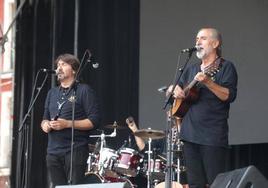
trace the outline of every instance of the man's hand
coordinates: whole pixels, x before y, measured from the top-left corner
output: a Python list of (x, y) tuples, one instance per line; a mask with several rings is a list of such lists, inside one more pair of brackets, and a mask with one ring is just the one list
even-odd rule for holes
[[(185, 98), (185, 93), (180, 86), (176, 85), (174, 90), (173, 93), (174, 98)], [(167, 96), (170, 95), (171, 91), (172, 91), (173, 85), (170, 85), (166, 93)]]
[(132, 117), (128, 117), (126, 120), (126, 122), (128, 126), (133, 133), (137, 131), (138, 129), (136, 124), (135, 123), (134, 119)]
[(211, 82), (212, 80), (205, 74), (201, 72), (198, 72), (194, 78), (195, 80), (201, 82), (206, 85), (207, 84)]
[(70, 128), (71, 126), (71, 121), (67, 121), (69, 120), (58, 118), (60, 119), (58, 119), (55, 121), (50, 121), (50, 127), (54, 130), (61, 130), (66, 128)]
[(49, 133), (52, 129), (50, 125), (50, 122), (48, 121), (44, 121), (41, 123), (41, 127), (42, 129), (45, 133)]

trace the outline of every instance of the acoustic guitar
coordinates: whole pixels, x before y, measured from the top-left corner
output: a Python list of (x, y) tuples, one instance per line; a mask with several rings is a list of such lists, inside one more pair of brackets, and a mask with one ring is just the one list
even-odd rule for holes
[[(184, 116), (187, 112), (192, 104), (198, 100), (199, 96), (199, 91), (197, 87), (195, 86), (199, 83), (197, 80), (193, 79), (183, 90), (185, 93), (185, 98), (178, 98), (174, 99), (174, 100), (172, 108), (172, 115), (181, 118), (185, 117)], [(212, 78), (219, 70), (221, 63), (221, 61), (215, 61), (215, 62), (206, 67), (203, 71), (204, 74)]]

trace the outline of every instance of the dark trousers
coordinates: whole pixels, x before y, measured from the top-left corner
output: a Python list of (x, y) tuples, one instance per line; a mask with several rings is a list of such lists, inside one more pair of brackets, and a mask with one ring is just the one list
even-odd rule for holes
[[(70, 162), (71, 156), (70, 152), (69, 152), (64, 155), (57, 155), (47, 154), (46, 161), (47, 159), (47, 167), (50, 178), (54, 187), (57, 185), (64, 185), (71, 184), (68, 182), (70, 175)], [(84, 178), (86, 169), (87, 168), (88, 148), (86, 147), (81, 147), (74, 149), (73, 155), (72, 170), (72, 184), (78, 184), (82, 182)]]
[(228, 149), (224, 147), (207, 146), (203, 145), (196, 144), (188, 142), (184, 142), (184, 144), (183, 148), (185, 160), (187, 176), (188, 183), (190, 188), (203, 188), (207, 186), (207, 185), (211, 185), (214, 180), (218, 174), (224, 172), (226, 168), (226, 157)]

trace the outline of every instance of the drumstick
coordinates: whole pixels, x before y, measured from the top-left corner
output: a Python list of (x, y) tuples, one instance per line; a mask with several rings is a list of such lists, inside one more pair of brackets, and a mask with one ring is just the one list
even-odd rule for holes
[(162, 160), (166, 161), (166, 158), (161, 155), (158, 154), (157, 156), (161, 158)]

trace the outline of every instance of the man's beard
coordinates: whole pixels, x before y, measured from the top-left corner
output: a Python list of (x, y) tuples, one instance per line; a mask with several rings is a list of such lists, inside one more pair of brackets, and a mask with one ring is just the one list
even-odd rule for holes
[(198, 59), (203, 59), (205, 55), (205, 51), (203, 50), (199, 51), (198, 52), (197, 50), (196, 55)]
[(196, 54), (197, 58), (202, 60), (203, 59), (207, 57), (213, 50), (213, 48), (207, 48), (209, 49), (204, 50), (206, 49), (202, 49), (196, 52)]
[(58, 74), (57, 76), (57, 80), (60, 81), (64, 79), (65, 78), (64, 74)]

